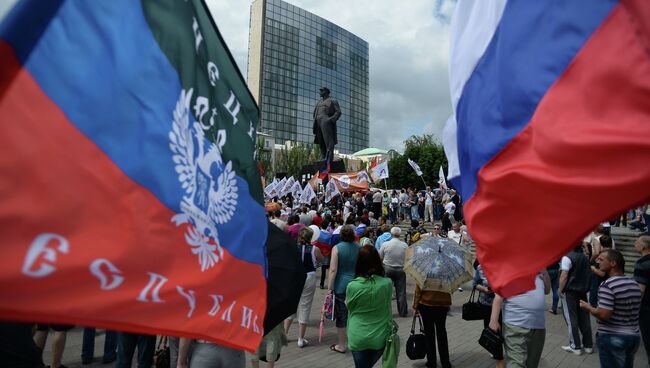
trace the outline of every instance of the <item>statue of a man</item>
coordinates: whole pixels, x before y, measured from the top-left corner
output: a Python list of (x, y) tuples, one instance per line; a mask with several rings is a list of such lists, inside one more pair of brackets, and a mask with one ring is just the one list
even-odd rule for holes
[(337, 143), (336, 123), (341, 115), (341, 111), (338, 102), (330, 97), (330, 90), (326, 87), (322, 87), (320, 90), (321, 101), (320, 99), (315, 107), (314, 114), (313, 133), (315, 134), (314, 142), (320, 146), (321, 154), (321, 158), (333, 163), (333, 158), (334, 148)]

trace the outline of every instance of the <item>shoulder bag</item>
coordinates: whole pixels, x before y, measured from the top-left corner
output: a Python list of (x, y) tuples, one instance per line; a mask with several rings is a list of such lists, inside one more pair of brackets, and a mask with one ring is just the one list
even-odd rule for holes
[(476, 320), (480, 320), (484, 319), (485, 315), (485, 310), (477, 300), (475, 296), (476, 289), (474, 287), (471, 292), (469, 301), (462, 305), (462, 319), (468, 321)]
[[(421, 319), (419, 315), (414, 315), (412, 323), (411, 334), (408, 339), (406, 343), (406, 354), (410, 360), (416, 360), (423, 359), (426, 355), (426, 337), (424, 331), (422, 327), (422, 323)], [(418, 319), (419, 325), (420, 333), (416, 334), (415, 329), (416, 318)]]
[(503, 358), (503, 339), (501, 335), (495, 332), (489, 328), (485, 328), (482, 333), (478, 341), (480, 345), (484, 348), (496, 358)]
[(170, 367), (170, 349), (168, 344), (168, 340), (167, 336), (161, 336), (154, 354), (154, 362), (153, 366), (157, 368)]
[(393, 319), (390, 322), (390, 332), (386, 340), (384, 351), (382, 355), (382, 368), (396, 368), (398, 360), (400, 347), (400, 338), (398, 334), (398, 326)]

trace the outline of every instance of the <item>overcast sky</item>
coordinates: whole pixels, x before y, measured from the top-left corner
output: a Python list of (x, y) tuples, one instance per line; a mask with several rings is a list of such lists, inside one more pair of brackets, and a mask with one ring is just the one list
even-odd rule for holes
[[(307, 0), (288, 0), (288, 2), (324, 18), (361, 37), (370, 44), (370, 145), (379, 148), (403, 150), (403, 140), (414, 134), (431, 133), (441, 138), (442, 128), (451, 111), (448, 76), (449, 50), (449, 22), (456, 0), (412, 0), (397, 2), (393, 0), (331, 0), (327, 1)], [(246, 73), (250, 5), (253, 1), (231, 0), (207, 0), (217, 24), (244, 74)]]
[[(442, 128), (451, 111), (448, 81), (449, 43), (449, 20), (456, 0), (412, 0), (404, 1), (384, 0), (289, 0), (288, 2), (324, 18), (361, 37), (370, 44), (370, 145), (378, 148), (403, 150), (402, 142), (412, 134), (431, 133), (441, 138)], [(246, 76), (250, 8), (251, 0), (206, 0), (218, 26), (237, 62), (242, 73)], [(0, 0), (0, 18), (5, 12), (16, 0)]]

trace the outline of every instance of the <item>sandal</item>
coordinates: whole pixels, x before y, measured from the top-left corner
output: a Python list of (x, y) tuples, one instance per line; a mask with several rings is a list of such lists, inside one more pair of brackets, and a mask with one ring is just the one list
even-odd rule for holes
[(334, 344), (330, 346), (330, 350), (331, 350), (338, 353), (345, 354), (346, 352), (347, 351), (343, 351), (336, 349), (336, 344)]

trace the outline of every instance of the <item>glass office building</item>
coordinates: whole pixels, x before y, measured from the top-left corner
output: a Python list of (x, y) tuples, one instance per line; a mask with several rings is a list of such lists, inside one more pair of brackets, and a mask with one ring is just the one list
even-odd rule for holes
[(300, 8), (279, 0), (255, 0), (251, 6), (248, 70), (248, 84), (261, 109), (261, 130), (275, 137), (277, 143), (292, 141), (313, 143), (313, 110), (319, 98), (319, 89), (324, 86), (331, 90), (331, 96), (339, 102), (342, 114), (337, 123), (338, 143), (336, 147), (341, 153), (352, 153), (368, 147), (369, 139), (369, 88), (368, 43), (357, 36), (326, 20)]

